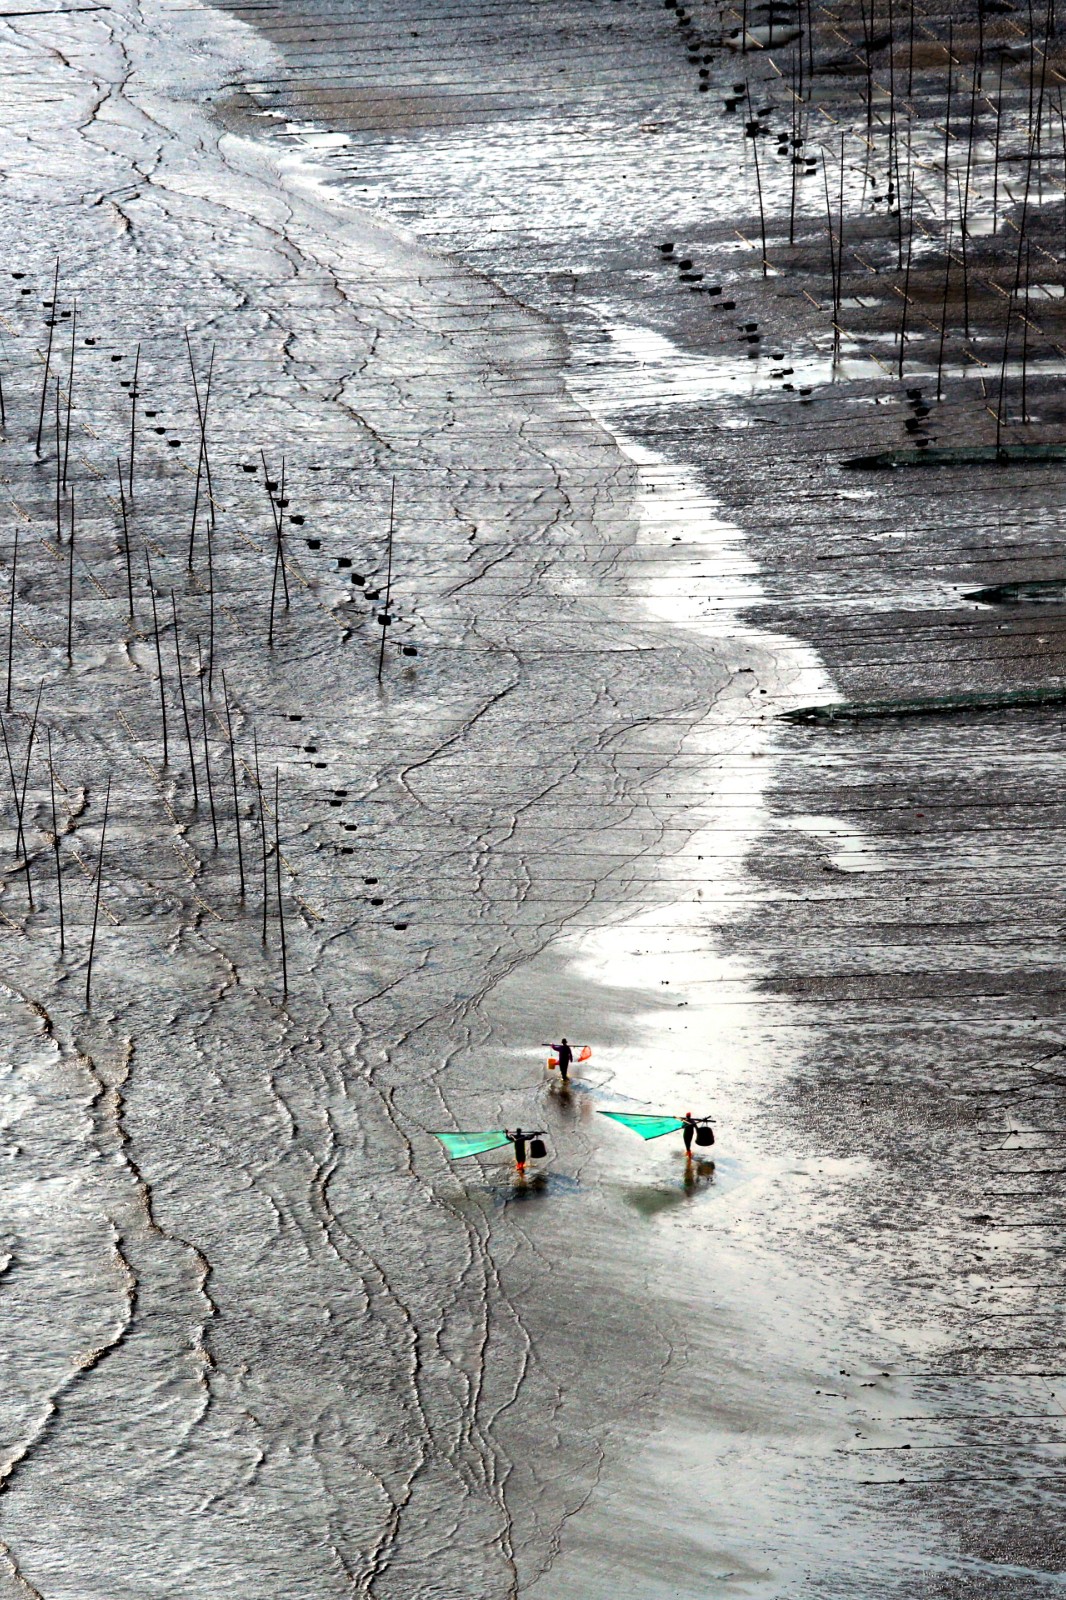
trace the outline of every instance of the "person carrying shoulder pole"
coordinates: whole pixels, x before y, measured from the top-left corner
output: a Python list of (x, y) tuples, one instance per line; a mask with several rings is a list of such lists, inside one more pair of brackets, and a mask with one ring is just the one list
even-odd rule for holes
[[(683, 1114), (682, 1123), (683, 1140), (687, 1160), (691, 1160), (691, 1148), (694, 1136), (701, 1125), (709, 1123), (710, 1119), (706, 1117), (694, 1117), (691, 1112), (687, 1111)], [(705, 1138), (698, 1142), (702, 1143), (713, 1142), (713, 1133), (709, 1141)]]
[(564, 1085), (568, 1082), (570, 1066), (573, 1060), (573, 1051), (564, 1035), (558, 1045), (553, 1044), (551, 1047), (556, 1053), (561, 1080)]
[(519, 1126), (514, 1131), (504, 1129), (506, 1137), (512, 1144), (514, 1148), (516, 1168), (520, 1173), (524, 1172), (527, 1155), (527, 1143), (543, 1135), (544, 1130), (523, 1131)]

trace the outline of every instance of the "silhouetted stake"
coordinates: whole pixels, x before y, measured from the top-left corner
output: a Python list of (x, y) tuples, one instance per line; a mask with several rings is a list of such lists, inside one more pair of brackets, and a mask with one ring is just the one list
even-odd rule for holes
[(11, 705), (13, 658), (14, 621), (17, 573), (18, 541), (18, 529), (16, 525), (14, 541), (9, 604), (6, 701), (5, 708), (10, 713)]
[(209, 644), (208, 667), (208, 692), (213, 694), (213, 669), (215, 634), (215, 614), (213, 568), (213, 532), (212, 525), (209, 518), (207, 531), (209, 597)]
[[(1026, 179), (1018, 228), (1018, 244), (1013, 289), (1008, 301), (997, 408), (997, 450), (1000, 444), (1012, 309), (1020, 288), (1023, 252), (1027, 248), (1026, 225), (1031, 180), (1033, 136), (1029, 143), (1029, 158), (1026, 169)], [(1046, 54), (1041, 79), (1038, 115), (1042, 114), (1043, 97), (1046, 79)]]
[(75, 343), (77, 320), (77, 303), (75, 298), (72, 303), (71, 338), (66, 415), (66, 422), (63, 453), (62, 480), (63, 488), (67, 487), (67, 480), (71, 425), (72, 401), (74, 377)]
[(872, 30), (868, 23), (864, 0), (860, 0), (860, 12), (864, 41), (864, 53), (866, 76), (866, 122), (868, 128), (872, 126), (872, 99), (873, 77), (872, 56), (870, 47), (872, 34)]
[[(194, 369), (193, 378), (200, 432), (200, 439), (194, 500), (188, 557), (188, 566), (191, 571), (193, 563), (194, 545), (202, 476), (206, 467), (208, 475), (208, 490), (209, 502), (212, 502), (206, 439), (207, 416), (210, 399), (214, 358), (214, 346), (212, 346), (204, 403), (201, 407)], [(209, 518), (213, 521), (213, 502)], [(190, 347), (190, 363), (192, 360), (191, 345)]]
[(285, 498), (285, 486), (286, 464), (284, 456), (282, 460), (279, 497), (276, 502), (273, 491), (269, 487), (269, 471), (265, 459), (265, 454), (260, 450), (275, 527), (276, 541), (275, 561), (273, 572), (268, 637), (268, 646), (273, 647), (273, 634), (278, 572), (280, 567), (284, 585), (286, 609), (289, 609), (289, 595), (282, 540), (282, 504)]
[(959, 204), (961, 227), (960, 239), (962, 262), (963, 303), (964, 338), (967, 342), (970, 336), (969, 323), (968, 270), (966, 212), (958, 174), (955, 174), (956, 185), (959, 190)]
[(17, 802), (19, 836), (22, 848), (26, 875), (29, 910), (34, 909), (30, 871), (29, 854), (25, 838), (24, 823), (27, 789), (40, 704), (43, 691), (43, 679), (39, 688), (27, 743), (27, 747), (20, 795)]
[(829, 250), (829, 260), (831, 276), (831, 290), (833, 309), (833, 320), (836, 321), (838, 296), (836, 252), (834, 239), (832, 210), (828, 186), (827, 167), (823, 150), (823, 180), (826, 206), (827, 226), (827, 234)]
[(975, 61), (975, 81), (978, 89), (980, 88), (983, 71), (984, 55), (984, 5), (980, 3), (977, 7), (978, 45)]
[(254, 764), (260, 815), (263, 881), (263, 908), (262, 941), (265, 947), (267, 940), (267, 924), (269, 895), (268, 890), (268, 851), (266, 835), (266, 824), (265, 809), (258, 757), (257, 731), (253, 729)]
[(206, 714), (206, 704), (204, 690), (204, 670), (200, 638), (198, 634), (197, 639), (199, 691), (201, 704), (204, 759), (215, 848), (219, 848), (219, 843), (210, 759)]
[(952, 107), (953, 71), (954, 58), (953, 53), (953, 19), (949, 18), (947, 57), (947, 90), (944, 135), (943, 205), (945, 223), (948, 215), (948, 186), (950, 147), (950, 124)]
[(1007, 359), (1008, 355), (1012, 310), (1013, 306), (1013, 296), (1008, 296), (1007, 309), (997, 402), (996, 417), (996, 449), (1000, 450), (1001, 440)]
[(285, 609), (290, 610), (290, 598), (283, 544), (283, 531), (282, 527), (286, 502), (286, 459), (283, 455), (281, 469), (280, 488), (277, 512), (277, 527), (278, 553), (285, 597)]
[(241, 901), (245, 900), (245, 879), (243, 865), (243, 856), (241, 836), (235, 746), (233, 737), (231, 715), (225, 673), (222, 674), (229, 744), (236, 835), (237, 843)]
[(951, 259), (951, 230), (950, 225), (948, 229), (945, 259), (945, 274), (937, 366), (937, 385), (936, 398), (938, 402), (942, 400), (942, 385), (943, 363), (948, 307)]
[(123, 544), (127, 576), (129, 619), (132, 624), (134, 617), (134, 605), (131, 555), (125, 494), (120, 460), (116, 457), (116, 462), (123, 532)]
[(996, 106), (996, 119), (993, 168), (993, 187), (992, 232), (994, 236), (997, 231), (998, 221), (998, 179), (999, 173), (1002, 113), (1002, 94), (1004, 62), (1001, 56), (999, 64)]
[(1058, 125), (1063, 135), (1063, 254), (1066, 254), (1066, 115), (1063, 111), (1063, 91), (1058, 91)]
[(68, 665), (72, 664), (72, 633), (73, 611), (74, 569), (75, 539), (75, 497), (72, 489), (70, 496), (70, 506), (68, 582), (67, 648), (66, 653)]
[(904, 374), (904, 366), (907, 318), (910, 301), (909, 296), (909, 286), (913, 246), (913, 177), (911, 183), (911, 201), (910, 224), (908, 232), (908, 246), (904, 278), (902, 311), (900, 331), (898, 371), (898, 377), (902, 381)]
[(1021, 367), (1021, 401), (1022, 423), (1027, 424), (1029, 420), (1027, 412), (1027, 365), (1029, 318), (1030, 247), (1027, 241), (1025, 253), (1026, 260), (1023, 317), (1023, 337)]
[(47, 754), (49, 773), (52, 825), (52, 837), (56, 871), (61, 960), (65, 955), (65, 931), (63, 890), (55, 791), (55, 786), (50, 729), (47, 729)]
[(131, 392), (131, 420), (128, 477), (129, 497), (132, 506), (134, 500), (134, 470), (136, 423), (136, 409), (138, 394), (139, 365), (141, 350), (141, 346), (139, 342), (136, 351), (134, 374)]
[[(844, 161), (845, 135), (842, 131), (840, 142), (840, 163), (837, 250), (837, 321), (839, 318), (843, 296), (842, 289), (843, 280), (842, 275), (844, 231), (844, 186), (845, 172)], [(839, 342), (839, 327), (835, 331), (835, 340)]]
[[(794, 92), (792, 107), (792, 132), (790, 146), (790, 163), (791, 175), (789, 225), (789, 245), (793, 246), (795, 242), (794, 233), (797, 187), (798, 161), (798, 150), (797, 143), (799, 122), (797, 98)], [(802, 49), (798, 56), (802, 64)]]
[(93, 920), (87, 968), (85, 998), (86, 1010), (91, 1008), (91, 987), (102, 879), (102, 868), (109, 810), (111, 780), (110, 773), (108, 777), (97, 869)]
[(145, 550), (149, 590), (152, 606), (154, 636), (159, 682), (163, 743), (163, 763), (164, 769), (168, 764), (168, 738), (164, 680), (156, 602), (149, 553), (146, 545)]
[(24, 841), (18, 784), (15, 774), (6, 725), (0, 718), (0, 731), (2, 735), (16, 816), (16, 863), (21, 859), (24, 847)]
[(21, 858), (26, 874), (29, 905), (33, 906), (28, 855), (25, 845), (22, 810), (17, 781), (15, 775), (6, 726), (0, 718), (0, 733), (2, 733), (16, 814), (17, 829), (16, 836), (16, 867)]
[(287, 998), (287, 960), (282, 888), (280, 838), (280, 815), (279, 770), (276, 766), (275, 773), (275, 850), (277, 893), (283, 980), (283, 998)]
[(377, 673), (377, 682), (381, 682), (382, 678), (387, 630), (390, 622), (391, 580), (393, 548), (395, 491), (395, 477), (393, 477), (391, 487), (387, 555), (387, 577), (384, 609), (379, 618), (381, 629), (381, 640)]
[(178, 620), (174, 595), (172, 589), (171, 596), (174, 630), (175, 651), (179, 681), (180, 697), (187, 740), (194, 798), (194, 809), (198, 809), (198, 787), (190, 723), (184, 686)]
[(765, 280), (767, 274), (767, 249), (766, 240), (765, 217), (760, 168), (757, 147), (758, 134), (753, 134), (751, 141), (753, 154), (760, 224), (761, 252), (762, 257), (761, 266), (762, 276)]
[(62, 544), (62, 443), (60, 397), (60, 385), (57, 378), (55, 386), (55, 426), (56, 444), (55, 491), (56, 538), (58, 546)]
[(0, 373), (0, 429), (6, 430), (6, 412), (2, 373)]
[(59, 258), (57, 257), (54, 276), (53, 293), (47, 347), (35, 448), (35, 454), (39, 459), (41, 452), (41, 442), (43, 427), (43, 422), (50, 372), (50, 362), (55, 325), (58, 318), (58, 307), (57, 303), (59, 268)]

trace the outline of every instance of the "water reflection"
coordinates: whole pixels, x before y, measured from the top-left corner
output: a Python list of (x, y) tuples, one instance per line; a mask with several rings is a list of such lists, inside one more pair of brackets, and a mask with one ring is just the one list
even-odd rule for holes
[(685, 1162), (684, 1170), (679, 1180), (663, 1185), (647, 1185), (620, 1189), (624, 1202), (646, 1219), (651, 1219), (665, 1211), (672, 1210), (709, 1191), (714, 1184), (716, 1169), (714, 1161), (697, 1159)]

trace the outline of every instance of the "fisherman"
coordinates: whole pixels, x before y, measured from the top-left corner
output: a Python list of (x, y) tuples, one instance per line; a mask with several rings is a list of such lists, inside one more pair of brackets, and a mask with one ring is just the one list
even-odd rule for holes
[(524, 1132), (519, 1126), (513, 1131), (504, 1129), (506, 1137), (512, 1144), (514, 1148), (516, 1168), (519, 1173), (524, 1173), (527, 1153), (527, 1142), (542, 1136), (544, 1130), (535, 1130), (531, 1132)]
[(561, 1081), (564, 1085), (568, 1083), (569, 1069), (573, 1059), (573, 1051), (564, 1035), (559, 1044), (551, 1046), (557, 1057)]
[(691, 1148), (694, 1135), (698, 1126), (709, 1122), (709, 1117), (694, 1117), (690, 1111), (686, 1111), (683, 1116), (682, 1121), (683, 1140), (687, 1160), (691, 1160)]

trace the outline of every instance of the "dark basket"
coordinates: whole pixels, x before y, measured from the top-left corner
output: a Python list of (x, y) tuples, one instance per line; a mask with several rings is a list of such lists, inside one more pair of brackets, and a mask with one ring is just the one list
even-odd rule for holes
[(531, 1157), (536, 1158), (542, 1158), (546, 1156), (546, 1147), (544, 1141), (539, 1138), (534, 1138), (530, 1140), (529, 1149)]
[(709, 1146), (714, 1144), (714, 1133), (710, 1126), (702, 1125), (697, 1127), (695, 1134), (695, 1141), (698, 1146)]

